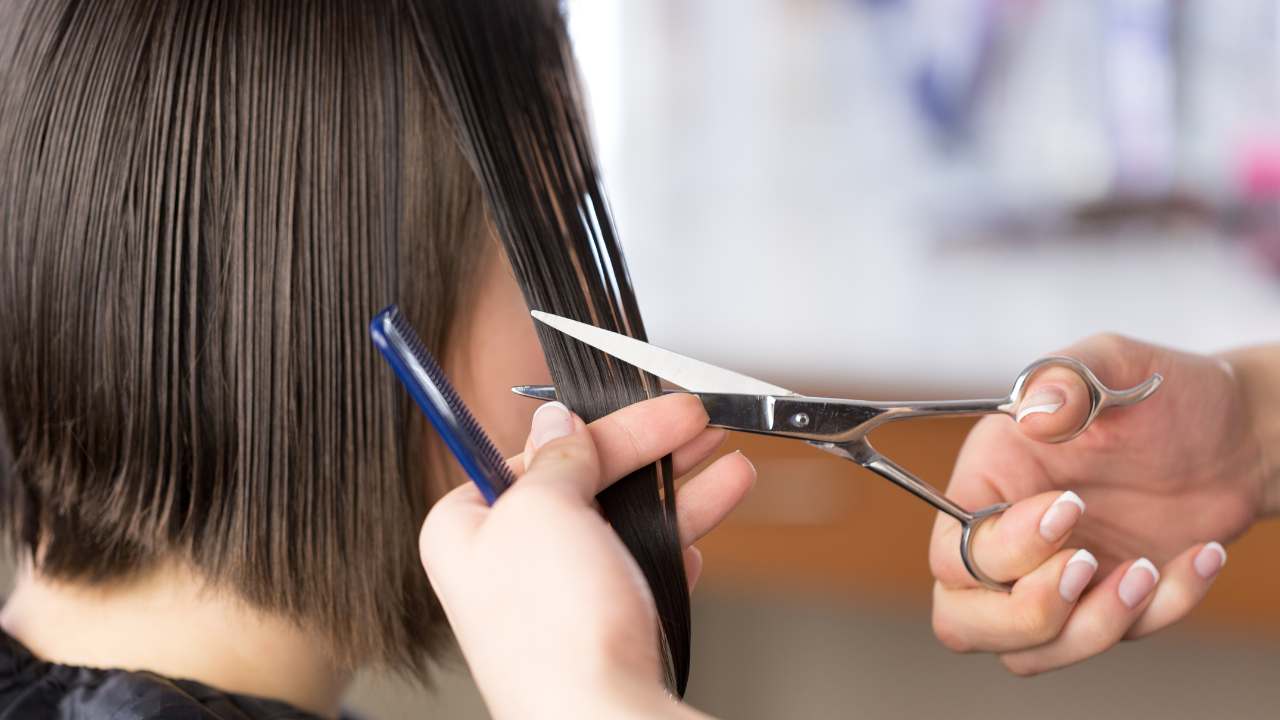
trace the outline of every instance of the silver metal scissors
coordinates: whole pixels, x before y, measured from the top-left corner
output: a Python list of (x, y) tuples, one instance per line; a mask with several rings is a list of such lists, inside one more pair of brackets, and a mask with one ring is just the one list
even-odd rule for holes
[[(975, 529), (985, 520), (1007, 509), (1007, 502), (973, 511), (965, 510), (929, 484), (875, 450), (868, 440), (869, 432), (889, 422), (917, 417), (966, 416), (1000, 413), (1014, 417), (1029, 380), (1040, 371), (1056, 366), (1075, 372), (1089, 390), (1090, 407), (1079, 427), (1054, 441), (1063, 442), (1081, 434), (1105, 408), (1132, 405), (1149, 397), (1163, 381), (1158, 373), (1129, 390), (1113, 390), (1104, 385), (1086, 365), (1073, 358), (1061, 356), (1046, 357), (1030, 364), (1018, 375), (1008, 396), (993, 399), (899, 402), (881, 402), (802, 396), (780, 387), (593, 326), (540, 311), (531, 312), (537, 320), (573, 338), (689, 391), (701, 400), (709, 416), (709, 425), (731, 430), (797, 439), (856, 463), (891, 481), (961, 523), (960, 555), (969, 573), (986, 587), (1007, 592), (1012, 584), (996, 581), (981, 570), (973, 559), (971, 542)], [(519, 386), (512, 389), (516, 394), (545, 401), (557, 399), (554, 386)]]

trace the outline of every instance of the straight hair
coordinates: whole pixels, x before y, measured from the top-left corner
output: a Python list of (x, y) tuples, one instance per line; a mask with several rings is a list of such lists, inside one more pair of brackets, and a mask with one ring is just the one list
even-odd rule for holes
[[(529, 305), (642, 338), (644, 331), (591, 150), (563, 18), (551, 0), (407, 0), (256, 3), (245, 0), (0, 0), (0, 446), (3, 529), (43, 575), (57, 579), (108, 583), (174, 558), (191, 563), (212, 583), (326, 635), (338, 660), (352, 666), (375, 659), (420, 673), (429, 652), (441, 646), (443, 617), (417, 561), (415, 532), (442, 483), (428, 490), (426, 429), (367, 341), (366, 322), (382, 305), (397, 301), (438, 357), (493, 228), (497, 230)], [(670, 457), (617, 483), (599, 497), (602, 508), (645, 574), (656, 600), (670, 684), (682, 695), (689, 666), (689, 600), (678, 538)], [(587, 421), (659, 392), (654, 378), (545, 329), (539, 335), (561, 397)]]
[(61, 581), (110, 582), (173, 560), (192, 564), (213, 586), (232, 589), (254, 606), (283, 615), (328, 637), (335, 659), (350, 666), (376, 661), (421, 672), (427, 652), (445, 645), (445, 621), (420, 567), (415, 534), (445, 476), (424, 477), (426, 428), (370, 347), (365, 324), (379, 308), (398, 301), (432, 350), (440, 355), (479, 255), (492, 241), (478, 185), (440, 108), (401, 2), (252, 2), (245, 0), (0, 0), (0, 286), (0, 405), (10, 460), (2, 478), (3, 530), (44, 576)]
[[(506, 251), (529, 306), (644, 340), (645, 330), (604, 193), (583, 110), (575, 66), (563, 16), (555, 0), (428, 0), (414, 27), (467, 156), (475, 168)], [(669, 687), (683, 697), (689, 674), (691, 627), (689, 596), (678, 533), (671, 457), (638, 470), (603, 491), (597, 498), (607, 518), (637, 561), (654, 595)], [(661, 392), (657, 378), (539, 324), (539, 336), (560, 398), (587, 422)]]

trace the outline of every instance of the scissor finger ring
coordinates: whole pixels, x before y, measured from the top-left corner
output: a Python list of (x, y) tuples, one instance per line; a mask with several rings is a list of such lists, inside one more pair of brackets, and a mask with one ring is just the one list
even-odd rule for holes
[(967, 518), (960, 521), (962, 528), (960, 544), (960, 552), (965, 567), (972, 577), (990, 589), (1005, 592), (1011, 592), (1012, 584), (996, 580), (985, 573), (979, 566), (973, 556), (972, 543), (973, 536), (978, 526), (988, 519), (1001, 513), (1011, 506), (1007, 503), (1001, 503), (984, 508), (974, 512)]
[(1027, 384), (1036, 374), (1053, 367), (1061, 367), (1074, 373), (1080, 378), (1086, 387), (1089, 399), (1089, 409), (1078, 426), (1048, 441), (1052, 442), (1065, 442), (1084, 432), (1105, 408), (1133, 405), (1149, 397), (1161, 385), (1163, 377), (1157, 372), (1143, 382), (1131, 388), (1120, 390), (1112, 389), (1101, 382), (1088, 366), (1075, 358), (1064, 356), (1049, 356), (1031, 363), (1017, 377), (1006, 402), (1001, 408), (1004, 413), (1014, 416), (1025, 395)]

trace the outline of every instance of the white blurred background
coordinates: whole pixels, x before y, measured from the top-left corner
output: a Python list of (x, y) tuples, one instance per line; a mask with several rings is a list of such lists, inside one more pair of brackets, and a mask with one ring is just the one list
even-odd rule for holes
[[(652, 341), (802, 391), (871, 397), (955, 397), (1002, 392), (1025, 363), (1085, 335), (1106, 329), (1201, 352), (1280, 337), (1280, 0), (573, 0), (567, 4), (610, 194)], [(930, 517), (920, 505), (835, 460), (760, 447), (761, 481), (751, 502), (709, 543), (705, 579), (695, 598), (695, 661), (689, 698), (697, 707), (732, 718), (1275, 718), (1280, 711), (1280, 589), (1273, 562), (1280, 534), (1266, 526), (1231, 548), (1232, 560), (1205, 606), (1184, 626), (1071, 669), (1030, 680), (1010, 678), (991, 657), (951, 656), (930, 637), (925, 551)], [(485, 716), (464, 672), (451, 672), (425, 697), (371, 677), (356, 694), (355, 706), (374, 717)], [(903, 436), (894, 455), (941, 485), (964, 427), (937, 435)]]
[(1201, 352), (1275, 338), (1280, 324), (1280, 248), (1274, 200), (1280, 188), (1280, 50), (1276, 1), (1032, 0), (579, 0), (568, 5), (615, 212), (653, 341), (698, 357), (810, 388), (906, 393), (998, 391), (1027, 361), (1087, 334), (1108, 329)]

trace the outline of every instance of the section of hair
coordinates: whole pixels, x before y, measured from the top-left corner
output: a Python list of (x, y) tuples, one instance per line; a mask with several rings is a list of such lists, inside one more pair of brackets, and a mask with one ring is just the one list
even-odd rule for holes
[(402, 668), (418, 668), (443, 631), (443, 618), (420, 568), (415, 539), (430, 500), (421, 472), (425, 431), (367, 339), (366, 322), (382, 305), (398, 302), (434, 352), (440, 354), (462, 287), (487, 236), (479, 187), (442, 114), (400, 2), (281, 2), (157, 0), (44, 0), (23, 4), (0, 4), (0, 250), (0, 408), (10, 459), (3, 473), (4, 528), (47, 576), (101, 583), (139, 571), (164, 558), (190, 562), (214, 584), (329, 635), (337, 660), (350, 664), (380, 659)]
[[(556, 3), (546, 0), (429, 0), (417, 18), (421, 41), (447, 105), (458, 124), (465, 149), (475, 165), (495, 221), (529, 306), (644, 339), (644, 330), (604, 196), (583, 113), (564, 22)], [(688, 676), (690, 631), (689, 600), (677, 529), (670, 457), (616, 483), (598, 497), (603, 510), (645, 574), (657, 604), (672, 686), (682, 696)], [(541, 341), (561, 398), (587, 421), (659, 392), (656, 379), (562, 335), (539, 326)]]

